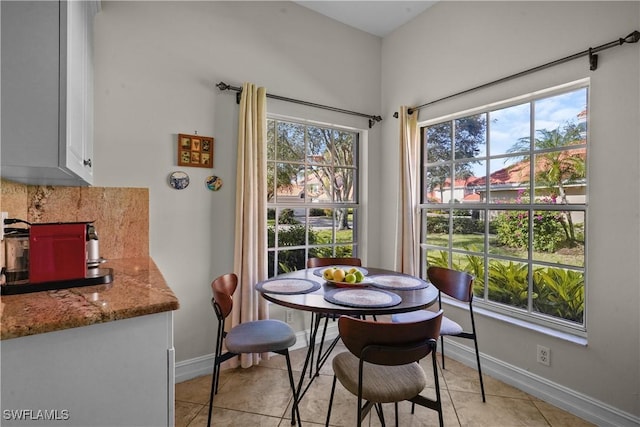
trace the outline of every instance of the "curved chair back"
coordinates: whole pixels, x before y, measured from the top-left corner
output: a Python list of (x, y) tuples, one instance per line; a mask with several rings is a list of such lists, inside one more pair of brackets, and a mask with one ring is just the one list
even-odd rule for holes
[(417, 361), (423, 358), (435, 349), (440, 329), (443, 311), (439, 311), (434, 317), (416, 322), (406, 323), (394, 323), (363, 320), (347, 316), (340, 316), (338, 326), (341, 339), (350, 352), (359, 358), (368, 362), (380, 365), (403, 365)]
[(226, 318), (231, 313), (233, 306), (233, 295), (237, 287), (238, 279), (234, 273), (228, 273), (217, 278), (211, 283), (211, 287), (213, 295), (212, 302), (217, 315), (222, 319)]
[(427, 275), (430, 282), (440, 291), (458, 300), (465, 302), (471, 302), (473, 295), (473, 276), (465, 272), (453, 270), (448, 268), (432, 266), (428, 268)]
[(320, 267), (335, 265), (343, 265), (358, 266), (362, 266), (361, 258), (343, 257), (338, 257), (336, 258), (309, 258), (307, 262), (307, 268)]

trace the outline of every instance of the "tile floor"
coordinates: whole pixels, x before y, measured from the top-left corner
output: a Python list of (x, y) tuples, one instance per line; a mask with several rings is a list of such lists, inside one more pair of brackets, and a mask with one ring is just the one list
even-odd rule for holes
[[(481, 426), (500, 427), (523, 426), (563, 426), (580, 427), (593, 425), (585, 421), (484, 374), (486, 403), (482, 402), (477, 371), (451, 359), (446, 359), (446, 370), (439, 369), (439, 376), (445, 426)], [(221, 375), (218, 394), (214, 397), (212, 426), (236, 426), (291, 427), (290, 403), (291, 398), (284, 356), (275, 355), (270, 359), (252, 368), (224, 370)], [(175, 427), (198, 427), (207, 425), (208, 405), (211, 374), (176, 384)], [(303, 426), (324, 426), (333, 375), (329, 359), (301, 402), (300, 411)], [(338, 383), (334, 400), (330, 425), (350, 427), (356, 424), (356, 399)], [(399, 405), (399, 425), (413, 427), (438, 425), (437, 412), (417, 406), (414, 415), (410, 413), (410, 403), (404, 402)], [(307, 349), (298, 349), (291, 353), (294, 376), (297, 383)], [(393, 405), (384, 405), (386, 424), (393, 427)], [(428, 378), (433, 378), (430, 356), (421, 362)], [(375, 412), (365, 420), (365, 426), (381, 426)], [(435, 390), (430, 386), (422, 393), (428, 397), (435, 398)], [(346, 350), (340, 343), (332, 354)]]

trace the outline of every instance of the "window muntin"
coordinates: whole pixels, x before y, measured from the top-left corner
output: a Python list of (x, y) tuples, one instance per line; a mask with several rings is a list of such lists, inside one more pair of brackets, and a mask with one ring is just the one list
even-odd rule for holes
[(585, 308), (586, 264), (585, 260), (587, 201), (587, 135), (586, 128), (588, 89), (586, 81), (574, 85), (476, 110), (471, 114), (426, 122), (422, 128), (422, 178), (421, 191), (423, 267), (440, 265), (468, 271), (476, 277), (474, 288), (477, 303), (485, 308), (579, 335), (585, 335)]
[(358, 157), (359, 149), (359, 133), (354, 130), (269, 118), (267, 124), (268, 248), (269, 278), (284, 272), (305, 268), (308, 257), (340, 257), (357, 256), (359, 215), (358, 183), (359, 179)]

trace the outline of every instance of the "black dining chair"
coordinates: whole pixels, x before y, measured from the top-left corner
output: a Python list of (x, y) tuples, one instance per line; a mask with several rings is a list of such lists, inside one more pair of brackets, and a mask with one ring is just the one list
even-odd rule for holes
[[(207, 427), (211, 427), (211, 422), (214, 396), (218, 391), (218, 387), (221, 363), (240, 354), (273, 352), (285, 356), (293, 399), (292, 417), (297, 417), (298, 426), (301, 422), (296, 402), (296, 391), (289, 353), (289, 348), (296, 343), (296, 336), (294, 331), (287, 323), (277, 320), (266, 319), (242, 323), (225, 332), (225, 321), (233, 309), (233, 295), (237, 287), (238, 279), (235, 274), (231, 273), (216, 278), (211, 284), (213, 295), (211, 302), (218, 320), (218, 326), (215, 350), (214, 366), (211, 386)], [(224, 345), (227, 351), (223, 352)]]
[[(472, 302), (473, 298), (473, 276), (465, 272), (442, 267), (432, 266), (427, 269), (427, 276), (429, 280), (438, 290), (438, 308), (442, 311), (442, 293), (457, 300), (468, 303), (469, 311), (471, 322), (471, 332), (464, 331), (462, 326), (444, 315), (440, 332), (441, 347), (442, 367), (445, 370), (444, 336), (458, 337), (473, 340), (474, 344), (482, 398), (483, 402), (486, 402), (478, 345)], [(392, 322), (413, 322), (434, 316), (433, 312), (426, 310), (419, 310), (413, 312), (396, 314), (392, 315)]]
[[(385, 426), (382, 403), (395, 403), (395, 424), (399, 425), (397, 403), (405, 400), (438, 411), (439, 423), (443, 427), (443, 417), (436, 358), (436, 350), (442, 316), (441, 310), (434, 317), (416, 322), (408, 323), (381, 322), (341, 316), (338, 321), (339, 332), (343, 342), (348, 350), (336, 355), (332, 362), (334, 374), (326, 422), (329, 427), (332, 406), (337, 380), (344, 388), (357, 397), (357, 426), (360, 427), (365, 416), (375, 407), (382, 425)], [(436, 396), (435, 400), (420, 395), (427, 385), (427, 376), (418, 362), (430, 354), (432, 355), (433, 374)]]
[[(360, 258), (352, 257), (327, 257), (323, 258), (319, 257), (312, 257), (307, 260), (307, 268), (314, 268), (336, 266), (346, 266), (361, 267), (362, 263)], [(310, 334), (313, 335), (316, 323), (322, 322), (324, 320), (321, 338), (319, 342), (317, 358), (315, 367), (320, 368), (323, 352), (322, 352), (328, 326), (329, 319), (335, 320), (335, 316), (318, 313), (312, 313)], [(309, 370), (310, 376), (314, 375), (313, 368), (313, 362), (315, 349), (311, 348), (311, 365)], [(336, 338), (327, 351), (329, 351), (336, 345), (338, 338)]]

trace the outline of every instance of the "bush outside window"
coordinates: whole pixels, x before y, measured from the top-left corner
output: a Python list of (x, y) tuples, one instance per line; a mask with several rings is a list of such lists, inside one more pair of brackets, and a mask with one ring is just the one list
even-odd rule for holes
[(588, 82), (583, 81), (523, 98), (468, 113), (427, 122), (422, 126), (421, 247), (423, 270), (430, 265), (446, 266), (470, 272), (475, 276), (474, 302), (481, 307), (579, 335), (585, 335), (585, 296), (587, 273), (585, 262), (587, 202), (587, 152)]

